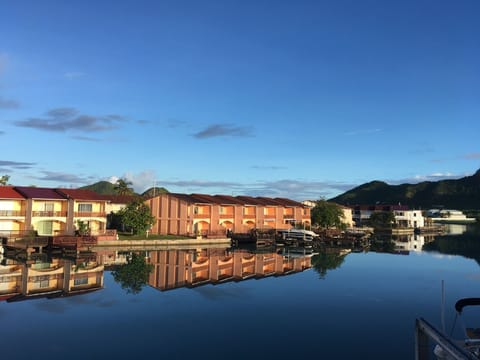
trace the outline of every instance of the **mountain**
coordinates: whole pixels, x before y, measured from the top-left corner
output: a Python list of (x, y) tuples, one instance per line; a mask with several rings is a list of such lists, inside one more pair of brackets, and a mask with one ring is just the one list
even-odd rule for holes
[(153, 187), (151, 188), (150, 188), (144, 192), (142, 194), (143, 197), (147, 199), (151, 198), (160, 194), (167, 193), (169, 193), (170, 192), (166, 189), (162, 187)]
[[(107, 181), (101, 181), (96, 183), (79, 188), (89, 190), (90, 190), (102, 195), (117, 195), (117, 192), (115, 190), (115, 185)], [(146, 198), (150, 198), (156, 195), (163, 193), (168, 193), (169, 191), (162, 187), (152, 187), (141, 194), (142, 197)]]
[(80, 189), (89, 190), (93, 191), (99, 194), (106, 195), (116, 195), (117, 193), (114, 188), (115, 185), (107, 181), (99, 181), (99, 182), (89, 185), (80, 188)]
[(454, 180), (442, 180), (435, 182), (431, 182), (427, 181), (416, 184), (412, 184), (390, 185), (384, 182), (378, 181), (373, 181), (359, 186), (329, 200), (330, 201), (345, 205), (376, 204), (376, 203), (389, 204), (404, 204), (414, 208), (436, 208), (440, 207), (449, 208), (454, 208), (462, 210), (473, 209), (480, 209), (480, 169), (473, 175)]

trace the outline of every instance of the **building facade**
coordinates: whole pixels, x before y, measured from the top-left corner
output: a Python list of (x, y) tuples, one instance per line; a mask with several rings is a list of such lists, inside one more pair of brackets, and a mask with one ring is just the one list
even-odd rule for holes
[(88, 190), (44, 188), (15, 186), (0, 186), (0, 236), (11, 238), (23, 237), (27, 232), (34, 231), (41, 236), (66, 235), (74, 235), (79, 222), (83, 222), (92, 234), (100, 234), (106, 230), (106, 205), (109, 201), (94, 192)]
[(298, 202), (282, 198), (276, 198), (237, 196), (193, 194), (189, 195), (183, 194), (168, 193), (159, 195), (146, 201), (156, 221), (151, 230), (152, 234), (195, 235), (225, 235), (228, 231), (243, 233), (255, 228), (260, 229), (270, 228), (275, 229), (288, 229), (296, 225), (302, 225), (310, 228), (310, 208)]
[(353, 222), (358, 226), (362, 226), (368, 223), (371, 215), (375, 212), (392, 212), (395, 218), (396, 227), (401, 228), (419, 228), (425, 226), (425, 221), (421, 210), (410, 210), (408, 206), (404, 205), (357, 205), (352, 208), (352, 212)]

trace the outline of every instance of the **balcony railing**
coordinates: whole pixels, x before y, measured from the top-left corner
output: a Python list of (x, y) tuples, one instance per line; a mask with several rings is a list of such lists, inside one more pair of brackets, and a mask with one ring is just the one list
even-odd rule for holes
[(285, 219), (294, 219), (295, 215), (294, 217), (294, 214), (284, 214), (283, 217)]
[(74, 217), (105, 217), (106, 215), (106, 213), (104, 212), (74, 212)]
[(202, 213), (194, 214), (194, 218), (208, 218), (210, 217), (210, 213), (208, 212), (206, 213)]
[(67, 212), (65, 211), (33, 211), (32, 213), (33, 217), (67, 217)]
[(0, 217), (23, 217), (27, 214), (26, 213), (25, 211), (9, 210), (0, 210)]

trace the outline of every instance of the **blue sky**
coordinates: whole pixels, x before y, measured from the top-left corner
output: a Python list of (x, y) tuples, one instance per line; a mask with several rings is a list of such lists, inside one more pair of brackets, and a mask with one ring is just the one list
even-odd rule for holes
[(480, 2), (476, 0), (445, 1), (325, 0), (305, 1), (258, 0), (134, 1), (0, 1), (0, 174), (8, 174), (13, 185), (81, 187), (101, 180), (130, 179), (139, 193), (156, 184), (173, 192), (288, 197), (296, 200), (330, 198), (368, 181), (381, 180), (394, 184), (463, 177), (480, 169)]

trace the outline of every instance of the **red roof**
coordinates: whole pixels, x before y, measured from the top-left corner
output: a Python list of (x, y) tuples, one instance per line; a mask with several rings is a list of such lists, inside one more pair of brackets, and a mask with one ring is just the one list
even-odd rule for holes
[(236, 196), (236, 197), (225, 195), (218, 195), (194, 194), (186, 195), (188, 194), (171, 193), (166, 194), (172, 196), (190, 203), (203, 204), (236, 205), (252, 205), (271, 206), (294, 207), (307, 207), (301, 203), (289, 199), (281, 198), (253, 197), (247, 196)]
[(103, 201), (107, 201), (106, 199), (99, 194), (93, 191), (84, 189), (56, 189), (57, 193), (59, 193), (64, 196), (68, 198), (71, 198), (76, 200)]
[(26, 198), (19, 193), (20, 192), (15, 191), (14, 187), (10, 186), (0, 186), (0, 198), (3, 199), (24, 199)]
[(28, 187), (15, 187), (15, 190), (22, 194), (26, 198), (37, 199), (60, 200), (66, 200), (66, 198), (55, 191), (54, 189), (50, 188)]

